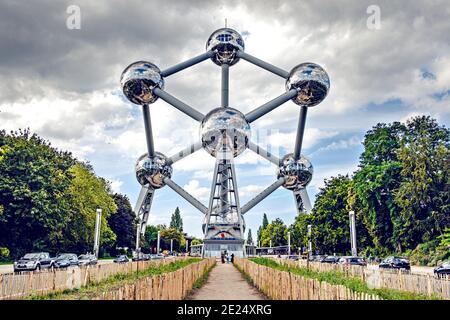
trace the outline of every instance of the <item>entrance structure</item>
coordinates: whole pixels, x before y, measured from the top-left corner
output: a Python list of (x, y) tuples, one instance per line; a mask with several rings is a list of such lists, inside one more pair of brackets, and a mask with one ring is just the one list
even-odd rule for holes
[[(322, 67), (313, 63), (301, 63), (288, 72), (252, 56), (244, 52), (244, 42), (242, 36), (231, 28), (222, 28), (215, 31), (207, 40), (205, 53), (166, 69), (161, 70), (151, 62), (139, 61), (131, 64), (122, 72), (121, 83), (123, 92), (130, 101), (142, 106), (148, 152), (139, 157), (135, 167), (137, 180), (142, 186), (135, 208), (135, 212), (139, 219), (136, 241), (136, 253), (140, 253), (140, 238), (145, 232), (154, 193), (158, 189), (167, 185), (201, 212), (204, 216), (202, 227), (204, 235), (203, 256), (216, 256), (225, 251), (240, 256), (245, 255), (244, 240), (245, 225), (244, 214), (281, 186), (293, 192), (296, 207), (299, 212), (311, 212), (311, 204), (305, 187), (312, 180), (313, 168), (311, 162), (301, 154), (302, 144), (308, 108), (318, 105), (327, 95), (330, 85), (329, 77)], [(171, 75), (201, 62), (210, 58), (222, 70), (221, 85), (221, 105), (205, 115), (181, 101), (164, 90), (165, 79)], [(229, 68), (242, 59), (285, 79), (286, 92), (246, 114), (229, 106)], [(200, 123), (200, 133), (199, 142), (195, 143), (179, 153), (168, 157), (154, 150), (153, 139), (149, 106), (160, 98)], [(300, 111), (294, 152), (284, 155), (281, 159), (251, 141), (250, 124), (289, 100), (300, 106)], [(172, 180), (172, 164), (202, 148), (216, 159), (210, 196), (209, 205), (205, 206)], [(278, 166), (276, 181), (247, 203), (241, 208), (233, 160), (248, 148)]]

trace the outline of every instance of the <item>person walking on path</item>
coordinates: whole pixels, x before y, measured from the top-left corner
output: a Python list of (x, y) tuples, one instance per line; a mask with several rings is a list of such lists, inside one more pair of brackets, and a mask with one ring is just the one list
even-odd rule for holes
[(231, 256), (231, 262), (233, 265), (234, 261), (234, 253), (232, 253)]
[(225, 263), (225, 255), (222, 251), (221, 256), (221, 262), (224, 263)]

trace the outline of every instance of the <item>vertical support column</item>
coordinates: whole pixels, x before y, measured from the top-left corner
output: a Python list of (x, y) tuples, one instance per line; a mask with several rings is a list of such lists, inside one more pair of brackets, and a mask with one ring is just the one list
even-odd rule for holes
[(355, 213), (354, 211), (350, 211), (349, 213), (350, 227), (350, 232), (351, 248), (351, 252), (352, 256), (357, 256), (357, 252), (356, 235), (356, 228), (355, 217)]
[(186, 253), (190, 252), (189, 251), (189, 241), (190, 240), (186, 239)]
[(157, 236), (157, 254), (161, 253), (160, 252), (160, 231), (158, 231)]
[(301, 106), (299, 117), (296, 140), (295, 144), (294, 153), (294, 157), (295, 159), (299, 159), (301, 154), (302, 144), (304, 133), (306, 123), (307, 109), (309, 109), (305, 106)]
[(172, 254), (173, 250), (173, 239), (171, 239), (170, 246), (170, 251)]
[(151, 121), (149, 107), (147, 104), (142, 106), (144, 122), (146, 136), (147, 148), (149, 157), (153, 157), (155, 155), (153, 139)]
[(94, 253), (97, 258), (98, 258), (99, 251), (100, 233), (101, 225), (101, 221), (102, 209), (97, 209), (96, 212), (95, 235), (94, 233)]
[(288, 254), (290, 257), (291, 253), (291, 232), (288, 232)]
[(312, 243), (311, 239), (312, 229), (312, 225), (308, 225), (307, 227), (308, 233), (308, 239), (309, 237), (308, 244), (308, 261), (311, 258), (312, 254)]
[(221, 89), (221, 106), (224, 107), (228, 107), (229, 105), (229, 65), (227, 64), (223, 64), (222, 67)]

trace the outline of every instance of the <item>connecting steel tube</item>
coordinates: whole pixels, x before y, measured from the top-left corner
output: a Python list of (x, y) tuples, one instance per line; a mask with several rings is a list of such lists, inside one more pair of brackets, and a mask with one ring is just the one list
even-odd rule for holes
[(154, 90), (153, 88), (153, 93), (159, 97), (179, 110), (195, 120), (200, 121), (204, 118), (204, 115), (198, 111), (181, 101), (176, 98), (165, 91), (159, 88), (155, 88)]
[(305, 128), (306, 123), (307, 109), (309, 109), (305, 106), (301, 106), (297, 131), (295, 146), (294, 153), (294, 159), (299, 159), (301, 154), (302, 144)]
[(262, 157), (278, 166), (279, 166), (280, 162), (280, 159), (266, 150), (256, 144), (252, 142), (249, 142), (248, 147), (250, 150), (256, 153)]
[(295, 97), (298, 93), (296, 89), (290, 89), (292, 90), (288, 91), (263, 105), (248, 113), (245, 116), (248, 122), (252, 122), (263, 116), (288, 101)]
[(185, 61), (168, 68), (160, 72), (163, 77), (166, 77), (176, 73), (192, 66), (212, 57), (215, 54), (211, 51), (209, 51), (204, 53)]
[(167, 177), (164, 178), (164, 183), (186, 200), (192, 205), (204, 214), (207, 214), (208, 210), (201, 202), (196, 199), (182, 188), (174, 182), (174, 181)]
[(153, 138), (151, 122), (149, 107), (146, 103), (145, 105), (142, 106), (144, 122), (146, 137), (147, 148), (148, 152), (148, 155), (151, 159), (155, 155)]
[(179, 152), (172, 156), (168, 158), (168, 164), (170, 165), (186, 157), (191, 154), (192, 154), (202, 148), (202, 144), (201, 142), (197, 142)]
[(228, 107), (229, 105), (229, 65), (227, 64), (223, 64), (222, 67), (221, 89), (221, 106), (224, 107)]
[(284, 177), (280, 177), (279, 179), (248, 202), (241, 208), (241, 214), (245, 214), (247, 212), (272, 193), (285, 183), (285, 179)]
[(257, 58), (246, 53), (242, 51), (238, 51), (237, 54), (238, 57), (243, 59), (270, 72), (271, 72), (285, 79), (289, 78), (289, 72), (286, 71), (271, 64)]

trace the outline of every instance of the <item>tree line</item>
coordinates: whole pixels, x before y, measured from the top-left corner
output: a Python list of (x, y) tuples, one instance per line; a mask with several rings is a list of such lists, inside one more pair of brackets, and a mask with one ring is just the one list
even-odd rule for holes
[[(127, 196), (112, 192), (109, 182), (103, 178), (96, 175), (91, 165), (75, 158), (71, 153), (58, 150), (45, 140), (27, 130), (19, 130), (15, 132), (0, 131), (0, 260), (11, 260), (31, 251), (47, 251), (53, 254), (64, 252), (84, 253), (92, 251), (97, 207), (102, 209), (100, 249), (100, 256), (109, 255), (113, 256), (119, 253), (120, 248), (134, 248), (136, 233), (136, 217)], [(182, 231), (182, 221), (178, 207), (172, 216), (171, 224), (162, 236), (173, 237), (171, 229)], [(146, 237), (150, 242), (145, 244), (151, 246), (153, 238), (150, 234), (155, 227), (150, 225)], [(177, 235), (178, 243), (183, 244), (184, 235)]]
[[(280, 218), (268, 223), (266, 215), (257, 236), (263, 246), (268, 246), (268, 241), (272, 240), (273, 245), (287, 245), (287, 232), (291, 232), (291, 243), (297, 248), (306, 248), (310, 238), (316, 252), (324, 254), (350, 254), (349, 231), (349, 211), (353, 210), (356, 214), (357, 244), (361, 255), (371, 255), (406, 254), (421, 263), (433, 263), (450, 257), (450, 249), (448, 242), (450, 231), (450, 185), (449, 180), (450, 154), (449, 150), (450, 132), (446, 127), (438, 124), (436, 120), (426, 116), (417, 116), (404, 123), (394, 122), (389, 124), (379, 123), (365, 134), (362, 151), (358, 168), (352, 175), (340, 175), (326, 179), (316, 198), (312, 215), (298, 214), (293, 224), (287, 227)], [(312, 235), (308, 238), (307, 229), (308, 224), (312, 224)]]

